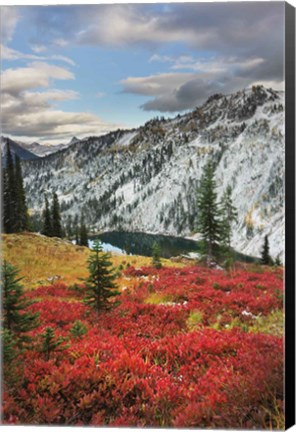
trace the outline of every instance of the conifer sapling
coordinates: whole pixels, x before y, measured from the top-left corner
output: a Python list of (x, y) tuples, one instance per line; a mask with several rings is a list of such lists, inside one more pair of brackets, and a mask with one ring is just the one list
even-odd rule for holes
[(66, 341), (66, 338), (60, 337), (62, 336), (56, 337), (54, 330), (50, 327), (47, 327), (44, 332), (44, 333), (41, 334), (42, 342), (41, 351), (44, 355), (47, 362), (48, 361), (52, 352), (65, 350), (68, 347), (62, 344)]
[(154, 242), (152, 248), (152, 263), (153, 267), (154, 267), (158, 269), (162, 267), (161, 258), (160, 260), (161, 250), (159, 244), (156, 242)]
[(2, 273), (2, 285), (3, 301), (2, 305), (3, 311), (3, 327), (15, 335), (20, 342), (26, 342), (31, 339), (25, 334), (39, 325), (38, 321), (39, 313), (34, 314), (26, 311), (27, 307), (33, 302), (24, 298), (24, 292), (23, 287), (19, 282), (23, 279), (18, 277), (18, 270), (12, 265), (5, 261), (4, 261)]
[(265, 265), (271, 265), (272, 263), (272, 259), (269, 253), (269, 240), (267, 235), (265, 235), (264, 240), (264, 242), (261, 253), (261, 263)]
[(118, 302), (110, 301), (114, 297), (120, 294), (114, 281), (116, 277), (113, 271), (112, 264), (110, 260), (110, 254), (104, 253), (100, 242), (96, 240), (94, 243), (88, 262), (89, 275), (87, 279), (85, 279), (85, 295), (84, 302), (94, 308), (99, 313), (104, 310), (107, 310), (114, 306), (118, 305)]

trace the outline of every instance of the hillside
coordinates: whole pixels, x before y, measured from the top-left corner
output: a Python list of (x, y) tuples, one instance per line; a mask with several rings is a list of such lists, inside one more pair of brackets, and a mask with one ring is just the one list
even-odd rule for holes
[(233, 189), (233, 201), (238, 210), (238, 222), (233, 227), (233, 245), (236, 250), (249, 255), (259, 256), (264, 236), (269, 234), (270, 252), (273, 257), (279, 256), (283, 260), (283, 246), (284, 224), (283, 214), (284, 142), (284, 93), (259, 86), (225, 96), (220, 94), (210, 97), (204, 105), (187, 114), (171, 119), (155, 119), (132, 131), (117, 131), (101, 137), (91, 137), (77, 142), (66, 149), (36, 161), (27, 161), (22, 163), (29, 206), (33, 212), (38, 212), (44, 206), (44, 194), (57, 190), (65, 222), (78, 216), (84, 210), (87, 223), (94, 232), (101, 230), (113, 230), (140, 231), (185, 236), (193, 236), (198, 218), (196, 206), (196, 196), (203, 167), (210, 158), (215, 164), (219, 197), (229, 184)]
[[(7, 234), (2, 236), (2, 247), (4, 259), (16, 266), (20, 271), (25, 287), (29, 290), (38, 286), (55, 282), (62, 282), (69, 284), (80, 283), (82, 278), (87, 277), (87, 262), (90, 252), (89, 248), (73, 245), (71, 242), (57, 238), (50, 238), (42, 235), (31, 233), (20, 233), (18, 234)], [(112, 262), (115, 267), (130, 265), (137, 266), (149, 265), (152, 259), (144, 257), (123, 255), (123, 256), (112, 254)], [(180, 265), (164, 259), (163, 261), (167, 266), (174, 265)]]
[[(120, 305), (109, 310), (96, 310), (85, 303), (85, 288), (79, 277), (86, 275), (85, 261), (90, 251), (53, 238), (49, 239), (34, 234), (6, 235), (4, 241), (4, 257), (18, 265), (25, 279), (23, 300), (31, 302), (26, 308), (26, 313), (39, 314), (36, 327), (25, 333), (30, 342), (26, 349), (17, 350), (4, 362), (3, 413), (3, 424), (15, 425), (80, 426), (214, 428), (283, 430), (284, 426), (283, 397), (283, 274), (281, 268), (258, 266), (247, 270), (240, 268), (229, 272), (193, 265), (177, 266), (166, 260), (160, 270), (150, 266), (150, 259), (130, 256), (113, 256), (112, 260), (118, 274), (117, 281), (119, 292), (115, 299)], [(45, 335), (51, 333), (53, 338), (45, 345)], [(59, 280), (52, 280), (52, 275), (60, 275)]]

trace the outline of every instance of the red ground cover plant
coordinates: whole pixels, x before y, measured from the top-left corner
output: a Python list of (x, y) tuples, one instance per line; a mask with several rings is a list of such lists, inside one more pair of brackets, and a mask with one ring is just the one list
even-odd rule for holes
[[(120, 296), (121, 306), (98, 315), (83, 303), (83, 288), (72, 290), (61, 283), (40, 288), (25, 294), (36, 302), (30, 306), (30, 310), (40, 312), (40, 326), (31, 332), (32, 342), (30, 349), (22, 350), (10, 366), (15, 372), (4, 377), (3, 422), (7, 424), (34, 424), (191, 427), (206, 428), (277, 428), (282, 414), (283, 386), (283, 338), (266, 334), (249, 332), (249, 328), (258, 316), (265, 316), (273, 311), (282, 309), (283, 284), (281, 271), (257, 273), (241, 271), (229, 275), (221, 271), (191, 266), (186, 268), (155, 268), (127, 269), (125, 277), (134, 279), (135, 290), (124, 290)], [(42, 335), (48, 326), (55, 330), (55, 336), (66, 338), (62, 350), (54, 350), (47, 361), (41, 349)], [(85, 333), (77, 337), (71, 330), (77, 320), (85, 327)], [(160, 299), (158, 304), (149, 304), (149, 298), (154, 295)]]

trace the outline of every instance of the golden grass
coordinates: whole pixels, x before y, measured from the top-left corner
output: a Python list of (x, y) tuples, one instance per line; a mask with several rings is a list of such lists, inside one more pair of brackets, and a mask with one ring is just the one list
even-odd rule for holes
[(275, 335), (275, 336), (282, 337), (284, 334), (284, 322), (285, 318), (284, 314), (282, 310), (274, 310), (268, 315), (259, 317), (253, 325), (249, 327), (249, 331), (253, 332), (257, 332)]
[(158, 293), (153, 293), (147, 297), (143, 303), (156, 305), (160, 304), (164, 304), (172, 302), (173, 298), (171, 296), (167, 295), (162, 295)]
[(191, 331), (195, 330), (201, 326), (202, 326), (203, 317), (203, 313), (201, 311), (195, 310), (193, 311), (191, 311), (189, 316), (187, 320), (187, 326), (190, 331)]
[[(2, 236), (2, 252), (3, 258), (18, 268), (23, 279), (23, 284), (26, 289), (31, 289), (43, 284), (49, 284), (52, 277), (64, 282), (68, 285), (81, 282), (81, 278), (85, 278), (88, 274), (87, 266), (87, 262), (90, 252), (88, 248), (74, 245), (69, 241), (56, 238), (50, 238), (34, 233), (23, 233), (19, 234), (6, 234)], [(111, 261), (118, 270), (125, 269), (130, 265), (136, 267), (151, 266), (151, 258), (139, 256), (112, 255)], [(129, 279), (119, 275), (118, 282), (119, 286), (125, 286), (130, 285)], [(163, 259), (162, 261), (164, 266), (181, 266), (179, 264)]]
[(87, 248), (73, 245), (69, 242), (56, 238), (49, 238), (41, 235), (30, 233), (24, 233), (20, 234), (11, 234), (3, 235), (2, 248), (3, 257), (18, 268), (23, 279), (23, 283), (26, 289), (30, 289), (42, 284), (49, 284), (51, 278), (55, 278), (69, 284), (78, 283), (79, 279), (87, 276), (87, 272), (86, 265), (89, 252)]

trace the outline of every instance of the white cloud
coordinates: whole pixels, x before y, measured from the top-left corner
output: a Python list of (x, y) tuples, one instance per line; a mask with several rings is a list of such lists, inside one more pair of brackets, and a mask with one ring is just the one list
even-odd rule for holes
[(120, 82), (123, 84), (124, 89), (123, 91), (127, 93), (132, 93), (144, 95), (149, 96), (154, 96), (158, 94), (164, 94), (175, 91), (177, 89), (182, 85), (195, 77), (195, 74), (185, 73), (166, 73), (162, 74), (152, 75), (145, 77), (130, 77)]
[(64, 47), (68, 45), (69, 43), (70, 42), (65, 39), (61, 38), (57, 38), (53, 40), (53, 44), (58, 46), (59, 47)]
[(255, 84), (262, 84), (279, 90), (283, 90), (283, 79), (275, 80), (260, 80), (256, 76), (248, 73), (250, 68), (255, 64), (260, 66), (262, 63), (261, 59), (254, 59), (240, 64), (232, 61), (232, 69), (221, 64), (220, 66), (210, 62), (198, 66), (198, 72), (192, 73), (168, 73), (152, 75), (145, 77), (130, 77), (122, 81), (124, 92), (142, 95), (151, 97), (148, 101), (140, 107), (146, 111), (175, 112), (191, 109), (201, 104), (210, 96), (215, 93), (222, 93), (227, 94)]
[(233, 56), (227, 57), (218, 57), (202, 58), (195, 60), (191, 57), (181, 56), (175, 60), (173, 66), (172, 64), (172, 69), (176, 70), (187, 69), (199, 72), (215, 74), (224, 73), (228, 73), (230, 74), (234, 71), (253, 69), (265, 62), (264, 58), (251, 58), (241, 59)]
[(54, 60), (62, 61), (72, 66), (75, 66), (75, 62), (71, 59), (68, 57), (61, 55), (54, 55), (48, 58)]
[(1, 73), (2, 91), (11, 94), (18, 94), (27, 89), (41, 87), (48, 87), (51, 79), (67, 80), (74, 79), (73, 73), (61, 67), (42, 62), (32, 62), (29, 66), (15, 69), (6, 69)]
[(25, 54), (13, 49), (3, 45), (2, 43), (0, 46), (1, 52), (1, 56), (2, 60), (16, 60), (23, 59), (40, 60), (40, 57), (33, 54)]
[[(59, 140), (68, 140), (74, 135), (82, 136), (89, 135), (99, 135), (118, 128), (119, 125), (106, 123), (94, 114), (85, 112), (66, 112), (59, 109), (57, 104), (62, 101), (78, 99), (80, 95), (76, 92), (71, 90), (59, 90), (49, 88), (50, 84), (55, 80), (74, 80), (73, 73), (61, 67), (40, 62), (34, 62), (23, 68), (11, 69), (6, 70), (1, 74), (2, 88), (2, 132), (13, 137), (25, 137), (26, 141), (38, 140), (45, 141), (49, 143), (55, 143)], [(39, 88), (48, 88), (46, 91), (40, 91)]]
[(91, 10), (92, 14), (87, 16), (89, 23), (87, 27), (76, 34), (77, 42), (81, 43), (125, 46), (136, 44), (156, 44), (184, 40), (193, 41), (196, 33), (190, 28), (186, 29), (168, 28), (160, 24), (165, 23), (165, 18), (154, 14), (148, 13), (132, 5), (125, 5), (113, 5), (110, 7), (99, 8), (95, 10)]
[(18, 60), (23, 59), (34, 60), (45, 61), (43, 60), (50, 61), (52, 60), (57, 61), (61, 61), (66, 63), (72, 66), (75, 66), (75, 62), (71, 59), (68, 57), (62, 55), (42, 56), (37, 55), (33, 54), (26, 54), (8, 47), (2, 44), (0, 45), (1, 51), (1, 56), (3, 60)]
[(44, 45), (33, 44), (32, 46), (31, 44), (31, 50), (36, 53), (38, 54), (46, 51), (47, 49), (48, 48)]
[(12, 6), (1, 6), (0, 13), (0, 19), (1, 37), (1, 41), (6, 42), (11, 40), (13, 36), (17, 23), (20, 17), (19, 12), (17, 8)]

